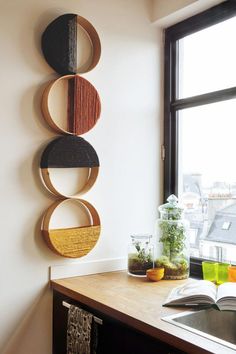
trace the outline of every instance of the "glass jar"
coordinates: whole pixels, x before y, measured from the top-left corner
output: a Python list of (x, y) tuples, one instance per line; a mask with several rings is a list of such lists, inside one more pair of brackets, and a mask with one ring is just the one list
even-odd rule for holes
[(157, 220), (157, 247), (158, 257), (155, 262), (156, 267), (165, 267), (164, 275), (164, 279), (186, 279), (189, 275), (189, 248), (188, 231), (189, 225), (188, 221), (182, 218), (183, 208), (178, 203), (178, 199), (175, 195), (171, 195), (167, 200), (168, 202), (158, 208), (160, 215), (160, 219)]
[(153, 268), (154, 264), (153, 251), (153, 245), (151, 242), (152, 235), (131, 235), (131, 242), (128, 247), (128, 274), (135, 276), (146, 276), (146, 273), (147, 269)]

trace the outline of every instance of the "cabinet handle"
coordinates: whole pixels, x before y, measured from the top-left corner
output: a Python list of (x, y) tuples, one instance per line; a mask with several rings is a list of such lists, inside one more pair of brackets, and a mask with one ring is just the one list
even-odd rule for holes
[[(103, 320), (93, 315), (93, 318), (95, 322), (101, 325), (103, 324)], [(62, 301), (62, 305), (65, 307), (69, 309), (71, 305), (71, 304), (68, 303), (64, 301)]]

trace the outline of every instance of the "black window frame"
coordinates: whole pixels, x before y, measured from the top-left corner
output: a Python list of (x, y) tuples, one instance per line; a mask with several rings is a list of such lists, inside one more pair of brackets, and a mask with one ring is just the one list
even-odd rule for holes
[[(191, 97), (178, 99), (178, 92), (178, 40), (186, 36), (236, 16), (236, 2), (229, 0), (191, 17), (168, 28), (164, 32), (165, 37), (164, 54), (164, 144), (165, 153), (164, 164), (164, 201), (171, 193), (178, 195), (178, 112), (183, 109), (236, 98), (236, 86)], [(202, 277), (201, 264), (203, 259), (191, 257), (190, 264), (190, 272), (191, 276)]]

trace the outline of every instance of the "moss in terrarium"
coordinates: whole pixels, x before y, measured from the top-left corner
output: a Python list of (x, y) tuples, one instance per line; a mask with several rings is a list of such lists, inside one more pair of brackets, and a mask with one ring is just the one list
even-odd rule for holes
[(145, 275), (147, 269), (153, 268), (153, 262), (150, 256), (144, 257), (146, 258), (141, 258), (136, 254), (129, 254), (128, 257), (128, 269), (131, 274), (141, 275)]
[(130, 253), (128, 256), (128, 267), (129, 273), (139, 275), (144, 275), (146, 274), (146, 270), (152, 268), (153, 266), (153, 259), (151, 254), (148, 250), (148, 243), (146, 243), (146, 247), (142, 247), (140, 242), (138, 241), (133, 243), (136, 250), (136, 253)]
[(180, 279), (188, 276), (189, 269), (188, 262), (185, 258), (179, 258), (174, 261), (170, 261), (170, 260), (167, 256), (163, 256), (161, 257), (155, 261), (155, 267), (159, 267), (163, 266), (165, 268), (164, 279), (173, 278)]

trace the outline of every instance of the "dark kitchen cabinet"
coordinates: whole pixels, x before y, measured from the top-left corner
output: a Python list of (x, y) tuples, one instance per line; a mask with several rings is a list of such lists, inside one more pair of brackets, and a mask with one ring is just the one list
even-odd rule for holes
[(66, 354), (67, 317), (68, 309), (61, 303), (64, 301), (70, 304), (77, 305), (101, 319), (103, 323), (97, 325), (98, 331), (98, 343), (97, 354), (184, 354), (184, 352), (178, 350), (165, 343), (158, 341), (158, 340), (138, 331), (127, 325), (108, 316), (98, 312), (94, 309), (86, 306), (54, 290), (53, 295), (53, 354)]

